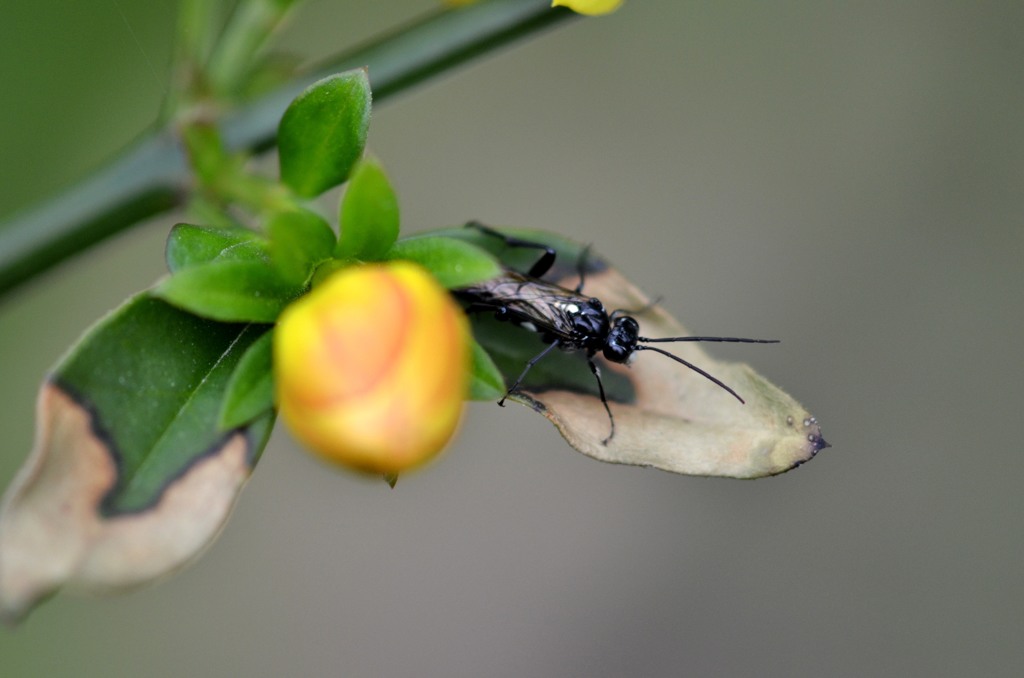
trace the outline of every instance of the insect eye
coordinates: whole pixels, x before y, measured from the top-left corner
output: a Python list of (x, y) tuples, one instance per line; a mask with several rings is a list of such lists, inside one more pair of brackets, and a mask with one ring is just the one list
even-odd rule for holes
[(615, 337), (618, 341), (632, 345), (636, 343), (639, 333), (639, 325), (635, 319), (629, 316), (621, 316), (615, 320), (611, 335)]

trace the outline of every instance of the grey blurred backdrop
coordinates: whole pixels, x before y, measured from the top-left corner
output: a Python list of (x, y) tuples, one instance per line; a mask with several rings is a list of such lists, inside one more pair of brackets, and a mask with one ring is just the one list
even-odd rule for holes
[[(218, 675), (467, 676), (789, 676), (1022, 675), (1024, 668), (1022, 365), (1024, 326), (1024, 4), (1019, 2), (707, 3), (631, 1), (613, 17), (580, 21), (499, 53), (389, 102), (374, 115), (370, 144), (399, 187), (407, 230), (479, 220), (551, 229), (591, 243), (696, 332), (781, 337), (781, 346), (713, 350), (719, 356), (748, 361), (816, 413), (833, 448), (791, 474), (758, 481), (704, 479), (602, 464), (570, 450), (545, 420), (518, 407), (471, 404), (458, 440), (441, 460), (393, 489), (322, 466), (278, 430), (221, 540), (193, 567), (163, 584), (109, 600), (55, 598), (14, 631), (0, 631), (0, 674), (7, 676)], [(165, 91), (175, 2), (5, 2), (0, 15), (0, 214), (6, 214), (87, 173), (148, 125)], [(168, 216), (102, 246), (0, 300), (0, 372), (3, 376), (1, 480), (6, 486), (31, 444), (34, 391), (47, 368), (91, 321), (160, 275)], [(434, 7), (432, 0), (323, 1), (303, 7), (282, 40), (308, 57), (322, 56)]]

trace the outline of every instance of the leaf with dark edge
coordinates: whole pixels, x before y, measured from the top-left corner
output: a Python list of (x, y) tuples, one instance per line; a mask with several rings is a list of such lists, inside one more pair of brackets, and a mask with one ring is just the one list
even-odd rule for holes
[(242, 322), (273, 323), (285, 306), (303, 293), (304, 286), (284, 279), (273, 265), (258, 261), (224, 261), (218, 260), (185, 268), (164, 279), (151, 292), (177, 307), (202, 317), (227, 322)]
[(244, 353), (266, 328), (242, 324), (224, 324), (196, 318), (144, 293), (134, 298), (92, 328), (42, 385), (38, 402), (37, 436), (33, 451), (4, 498), (0, 516), (0, 615), (13, 622), (44, 598), (62, 588), (87, 593), (105, 593), (144, 584), (184, 566), (213, 541), (225, 522), (238, 494), (265, 446), (274, 418), (270, 411), (247, 426), (224, 431), (216, 423), (228, 381)]
[(274, 406), (274, 382), (272, 368), (272, 350), (273, 330), (268, 327), (266, 332), (250, 345), (241, 358), (228, 383), (218, 419), (220, 428), (226, 430), (241, 426), (272, 410)]
[(447, 289), (465, 286), (495, 277), (502, 272), (502, 268), (496, 258), (485, 250), (470, 243), (459, 239), (434, 235), (407, 237), (395, 243), (385, 257), (390, 260), (400, 259), (412, 261), (426, 268)]
[(400, 226), (399, 207), (397, 197), (383, 168), (375, 158), (363, 158), (354, 168), (340, 205), (339, 216), (340, 234), (335, 255), (339, 258), (373, 261), (380, 260), (397, 240)]
[(302, 197), (312, 198), (345, 181), (353, 165), (363, 152), (368, 131), (371, 106), (371, 95), (368, 77), (364, 68), (326, 77), (311, 85), (291, 102), (280, 121), (277, 138), (281, 180)]
[(231, 228), (203, 226), (180, 223), (173, 227), (168, 237), (165, 254), (168, 268), (172, 273), (189, 267), (217, 261), (269, 261), (269, 244), (266, 239), (256, 232), (249, 229), (239, 227)]
[[(642, 466), (695, 475), (752, 478), (779, 474), (807, 461), (826, 446), (818, 422), (790, 396), (745, 365), (713, 360), (698, 343), (671, 344), (671, 351), (728, 384), (746, 400), (745, 405), (702, 376), (653, 352), (638, 352), (628, 367), (597, 359), (616, 424), (616, 435), (605, 445), (611, 427), (598, 397), (597, 385), (583, 355), (555, 351), (532, 367), (523, 386), (509, 398), (527, 405), (546, 416), (574, 449), (603, 461)], [(607, 309), (626, 309), (641, 323), (640, 335), (653, 338), (683, 336), (690, 334), (658, 305), (650, 305), (650, 300), (597, 255), (589, 254), (584, 261), (586, 280), (583, 294), (601, 299)], [(472, 318), (475, 336), (511, 384), (529, 361), (546, 346), (535, 333), (479, 315)], [(583, 247), (552, 234), (518, 229), (501, 229), (512, 236), (553, 246), (558, 252), (555, 266), (547, 279), (573, 289), (578, 282), (578, 266)], [(539, 257), (538, 251), (507, 247), (501, 240), (472, 229), (446, 229), (435, 233), (467, 240), (494, 252), (507, 264), (523, 272)]]

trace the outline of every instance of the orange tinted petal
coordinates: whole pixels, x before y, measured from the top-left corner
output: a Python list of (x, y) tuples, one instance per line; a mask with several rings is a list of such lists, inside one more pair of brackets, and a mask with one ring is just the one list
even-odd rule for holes
[(449, 295), (425, 270), (408, 262), (344, 268), (284, 312), (275, 334), (275, 372), (281, 416), (303, 443), (326, 458), (356, 468), (381, 472), (398, 472), (425, 462), (444, 447), (457, 426), (467, 388), (469, 355), (469, 327), (464, 315)]

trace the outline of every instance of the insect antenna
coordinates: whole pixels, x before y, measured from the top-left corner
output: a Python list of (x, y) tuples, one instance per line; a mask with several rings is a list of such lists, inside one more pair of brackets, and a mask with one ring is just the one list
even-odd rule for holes
[(638, 341), (643, 343), (688, 342), (722, 342), (745, 343), (780, 343), (780, 340), (771, 340), (727, 337), (713, 337), (692, 336), (688, 337), (648, 338), (642, 337), (638, 337)]
[[(686, 337), (650, 338), (638, 337), (636, 341), (647, 343), (692, 342), (721, 342), (744, 343), (780, 343), (779, 340), (770, 340), (728, 337), (711, 337), (693, 336)], [(656, 347), (637, 344), (634, 350), (651, 350), (666, 356), (684, 365), (703, 376), (729, 393), (745, 405), (745, 400), (731, 388), (721, 381), (704, 370), (689, 362), (665, 350)]]

